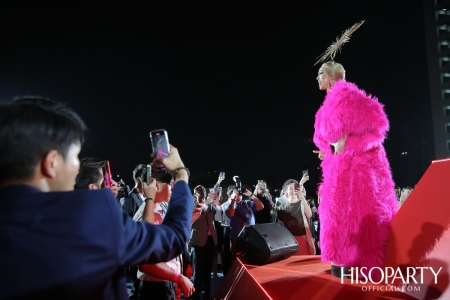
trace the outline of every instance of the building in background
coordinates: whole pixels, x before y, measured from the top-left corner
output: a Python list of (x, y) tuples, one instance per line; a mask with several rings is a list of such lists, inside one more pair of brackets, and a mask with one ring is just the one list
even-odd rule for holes
[(441, 159), (450, 157), (450, 0), (423, 0), (424, 8), (425, 30), (427, 45), (428, 66), (429, 74), (433, 124), (435, 151), (436, 159)]

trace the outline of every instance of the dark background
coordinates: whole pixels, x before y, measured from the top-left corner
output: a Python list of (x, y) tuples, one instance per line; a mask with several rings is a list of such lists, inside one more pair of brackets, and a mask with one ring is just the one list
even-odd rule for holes
[(215, 181), (219, 170), (226, 172), (226, 183), (231, 183), (232, 175), (239, 175), (245, 184), (254, 184), (259, 179), (265, 179), (272, 188), (279, 188), (287, 178), (300, 178), (302, 169), (309, 169), (312, 178), (308, 188), (310, 195), (317, 184), (319, 159), (311, 151), (316, 148), (312, 142), (314, 116), (326, 93), (318, 90), (316, 79), (319, 65), (313, 66), (319, 56), (341, 32), (360, 20), (367, 20), (335, 58), (346, 69), (347, 79), (378, 98), (384, 105), (391, 127), (385, 146), (397, 185), (415, 185), (434, 157), (422, 1), (264, 1), (239, 3), (219, 1), (166, 1), (162, 4), (125, 5), (121, 6), (84, 4), (27, 4), (3, 1), (0, 7), (0, 101), (8, 101), (16, 96), (39, 95), (66, 103), (81, 115), (89, 127), (88, 138), (80, 157), (95, 156), (111, 160), (112, 172), (120, 172), (126, 183), (131, 184), (131, 172), (136, 164), (150, 162), (149, 130), (167, 128), (170, 142), (178, 148), (185, 164), (193, 173), (191, 185), (202, 183), (208, 185)]

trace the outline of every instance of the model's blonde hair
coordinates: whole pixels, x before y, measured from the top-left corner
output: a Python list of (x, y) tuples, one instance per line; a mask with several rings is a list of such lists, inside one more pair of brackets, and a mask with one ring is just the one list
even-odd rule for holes
[(342, 65), (336, 62), (332, 61), (325, 62), (327, 63), (322, 64), (321, 68), (324, 70), (336, 81), (343, 79), (345, 80), (345, 71)]

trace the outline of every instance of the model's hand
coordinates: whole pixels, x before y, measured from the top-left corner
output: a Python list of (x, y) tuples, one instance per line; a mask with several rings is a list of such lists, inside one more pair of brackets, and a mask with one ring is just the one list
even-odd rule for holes
[(320, 150), (313, 150), (313, 154), (314, 153), (318, 154), (318, 158), (321, 160), (323, 160), (325, 157), (325, 152)]
[(189, 297), (194, 293), (195, 289), (192, 282), (185, 276), (181, 274), (179, 276), (178, 283), (181, 289), (185, 299)]

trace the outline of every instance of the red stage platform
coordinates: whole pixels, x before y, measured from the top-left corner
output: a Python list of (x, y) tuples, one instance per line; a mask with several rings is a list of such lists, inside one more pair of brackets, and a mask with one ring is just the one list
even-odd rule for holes
[(347, 278), (341, 284), (341, 280), (331, 275), (330, 263), (321, 263), (321, 256), (293, 256), (288, 259), (262, 266), (255, 266), (242, 263), (238, 258), (233, 265), (213, 299), (234, 299), (238, 300), (247, 299), (318, 299), (322, 300), (327, 299), (417, 299), (400, 291), (389, 291), (389, 287), (385, 285), (361, 284), (352, 283)]
[(405, 273), (408, 268), (432, 268), (441, 272), (435, 277), (429, 271), (423, 276), (416, 275), (417, 284), (412, 283), (406, 286), (393, 286), (382, 284), (357, 284), (348, 279), (342, 280), (331, 275), (331, 268), (329, 263), (321, 263), (321, 256), (303, 256), (297, 255), (281, 261), (261, 266), (256, 266), (245, 264), (239, 259), (234, 262), (233, 266), (215, 295), (215, 299), (359, 299), (450, 299), (450, 159), (433, 162), (394, 219), (390, 236), (387, 246), (385, 265)]

